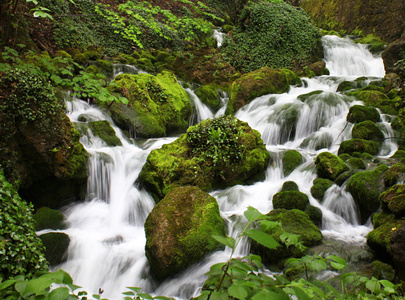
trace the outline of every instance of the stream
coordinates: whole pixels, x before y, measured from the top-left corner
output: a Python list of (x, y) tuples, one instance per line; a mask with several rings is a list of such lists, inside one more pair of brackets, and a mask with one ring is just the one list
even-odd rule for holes
[[(250, 205), (267, 214), (272, 208), (272, 196), (278, 192), (285, 181), (296, 181), (300, 191), (308, 195), (311, 204), (321, 209), (323, 213), (321, 230), (324, 238), (360, 247), (365, 247), (367, 233), (372, 229), (370, 224), (361, 225), (353, 199), (343, 186), (334, 185), (327, 191), (322, 205), (311, 196), (310, 189), (316, 176), (314, 164), (315, 157), (324, 150), (336, 154), (341, 142), (351, 138), (351, 125), (345, 121), (350, 106), (362, 103), (335, 91), (340, 82), (364, 76), (371, 81), (383, 77), (385, 73), (381, 57), (373, 57), (364, 45), (355, 44), (351, 40), (327, 35), (323, 38), (326, 65), (331, 75), (303, 79), (303, 87), (293, 86), (287, 94), (265, 95), (255, 99), (236, 113), (236, 117), (260, 132), (272, 159), (272, 163), (267, 167), (265, 180), (248, 186), (237, 185), (223, 190), (216, 190), (209, 193), (217, 199), (222, 216), (228, 223), (228, 235), (235, 237), (240, 234), (244, 212)], [(79, 100), (66, 103), (68, 115), (72, 122), (78, 122), (79, 116), (85, 115), (94, 120), (109, 120), (123, 146), (107, 147), (104, 142), (90, 133), (81, 137), (81, 142), (90, 154), (88, 169), (89, 177), (86, 201), (69, 207), (64, 210), (70, 225), (64, 232), (71, 237), (67, 261), (58, 267), (68, 272), (76, 283), (92, 294), (104, 289), (103, 297), (120, 300), (127, 287), (141, 287), (143, 292), (181, 299), (188, 299), (199, 294), (210, 265), (229, 260), (230, 250), (217, 251), (173, 278), (157, 285), (150, 276), (145, 251), (144, 221), (154, 206), (154, 199), (144, 190), (140, 189), (134, 184), (150, 151), (173, 141), (176, 137), (142, 140), (127, 138), (108, 116), (96, 107)], [(288, 176), (283, 175), (282, 154), (291, 149), (299, 151), (303, 157), (303, 163)], [(201, 102), (191, 89), (186, 89), (197, 110), (194, 123), (223, 114), (225, 106), (218, 112), (212, 112)], [(391, 156), (397, 149), (397, 145), (388, 138), (379, 156)], [(250, 245), (245, 241), (236, 249), (235, 256), (246, 256)], [(393, 135), (390, 125), (384, 121), (379, 124), (387, 138)], [(303, 102), (297, 96), (318, 90), (324, 92), (309, 97)], [(289, 122), (291, 114), (296, 116), (296, 123)], [(222, 101), (226, 106), (226, 94)]]

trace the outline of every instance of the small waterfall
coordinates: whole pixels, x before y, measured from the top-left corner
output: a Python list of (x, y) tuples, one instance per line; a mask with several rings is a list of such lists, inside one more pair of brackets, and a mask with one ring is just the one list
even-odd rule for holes
[(225, 33), (218, 31), (220, 30), (214, 29), (213, 37), (217, 40), (217, 46), (218, 48), (222, 46), (223, 41), (225, 34)]
[[(200, 123), (202, 121), (206, 119), (211, 119), (215, 116), (214, 115), (210, 108), (201, 102), (201, 101), (195, 93), (189, 88), (185, 89), (190, 98), (191, 102), (193, 103), (196, 110), (196, 123)], [(192, 124), (194, 123), (193, 121)]]
[[(244, 223), (243, 213), (250, 205), (267, 214), (273, 207), (272, 198), (287, 180), (295, 181), (302, 192), (308, 195), (311, 204), (320, 208), (323, 213), (322, 233), (324, 237), (364, 246), (370, 227), (359, 225), (355, 203), (344, 187), (332, 186), (327, 192), (322, 204), (311, 196), (310, 189), (316, 176), (314, 161), (319, 153), (326, 150), (336, 154), (341, 141), (350, 138), (351, 127), (347, 125), (346, 116), (350, 106), (356, 103), (335, 91), (340, 82), (353, 79), (357, 76), (384, 76), (381, 58), (374, 58), (365, 47), (337, 37), (327, 36), (323, 38), (326, 55), (326, 63), (332, 75), (302, 80), (306, 83), (301, 87), (292, 87), (288, 93), (277, 95), (265, 95), (257, 98), (237, 112), (236, 116), (260, 132), (272, 159), (263, 181), (247, 186), (238, 185), (228, 188), (211, 192), (218, 202), (222, 216), (228, 224), (228, 235), (236, 237), (240, 234)], [(109, 120), (121, 141), (123, 146), (109, 148), (90, 133), (81, 141), (92, 156), (89, 165), (89, 188), (86, 202), (74, 205), (66, 210), (71, 227), (65, 230), (72, 240), (69, 248), (68, 261), (60, 267), (71, 274), (76, 284), (84, 286), (90, 293), (96, 293), (100, 287), (106, 292), (102, 295), (113, 299), (119, 299), (126, 286), (137, 286), (152, 294), (188, 299), (199, 294), (205, 279), (204, 275), (212, 264), (226, 261), (230, 254), (228, 250), (213, 253), (180, 274), (158, 285), (150, 278), (144, 250), (145, 242), (143, 222), (155, 203), (148, 193), (133, 185), (150, 151), (174, 140), (175, 138), (151, 139), (134, 144), (126, 139), (105, 114), (82, 101), (67, 102), (68, 116), (76, 123), (84, 114), (88, 120)], [(303, 156), (303, 163), (286, 177), (283, 173), (283, 154), (288, 149), (298, 150)], [(204, 106), (191, 89), (186, 89), (198, 113), (197, 122), (223, 114), (225, 110), (225, 105), (215, 114)], [(237, 250), (235, 256), (245, 256), (249, 250), (249, 242), (243, 241)], [(396, 149), (396, 145), (387, 141), (383, 154), (388, 155)], [(380, 123), (387, 137), (393, 136), (387, 121)], [(318, 94), (299, 99), (299, 96), (321, 90)], [(227, 94), (222, 94), (222, 102), (227, 103)]]

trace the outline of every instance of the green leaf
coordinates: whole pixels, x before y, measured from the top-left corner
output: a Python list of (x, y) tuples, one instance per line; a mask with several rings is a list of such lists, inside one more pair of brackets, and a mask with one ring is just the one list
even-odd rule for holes
[(258, 293), (251, 298), (253, 300), (279, 300), (280, 298), (279, 294), (272, 292), (266, 291), (262, 291)]
[(244, 300), (248, 296), (248, 292), (245, 287), (238, 285), (234, 285), (233, 283), (228, 289), (229, 296), (233, 297), (237, 299)]
[(65, 287), (60, 287), (54, 290), (48, 295), (48, 299), (51, 300), (65, 300), (69, 295), (69, 289)]
[(330, 262), (330, 263), (332, 267), (339, 270), (345, 268), (347, 263), (346, 262), (344, 259), (334, 255), (330, 255), (325, 258), (333, 261)]
[(154, 298), (150, 295), (146, 293), (138, 293), (138, 296), (144, 299), (152, 299)]
[(308, 264), (309, 269), (313, 270), (314, 271), (318, 271), (318, 272), (326, 269), (327, 267), (327, 266), (326, 262), (322, 259), (315, 259), (315, 260)]
[(294, 292), (294, 293), (298, 300), (309, 300), (311, 299), (301, 288), (294, 286), (293, 285), (292, 289)]
[(370, 290), (373, 293), (378, 292), (376, 291), (380, 290), (381, 286), (378, 280), (374, 277), (366, 282), (366, 288)]
[(252, 239), (262, 245), (270, 249), (276, 249), (276, 248), (281, 245), (270, 235), (261, 231), (254, 229), (250, 229), (246, 231), (245, 234)]
[(23, 298), (33, 294), (36, 295), (41, 293), (49, 289), (54, 280), (53, 280), (45, 275), (38, 278), (33, 279), (29, 281), (23, 293), (22, 294)]
[(3, 290), (17, 282), (16, 280), (9, 280), (2, 282), (0, 285), (0, 291)]
[(229, 297), (227, 292), (225, 291), (221, 291), (222, 290), (218, 291), (215, 291), (211, 294), (210, 299), (211, 300), (229, 300)]
[(262, 230), (267, 232), (272, 230), (273, 229), (277, 228), (277, 229), (281, 227), (279, 222), (272, 221), (266, 220), (260, 220), (260, 224), (262, 228)]
[(395, 285), (391, 282), (387, 280), (379, 280), (380, 283), (386, 288), (394, 288)]
[(263, 216), (257, 209), (250, 206), (249, 206), (245, 212), (244, 211), (244, 215), (250, 223), (257, 220), (263, 217)]
[(231, 248), (234, 248), (235, 244), (235, 239), (231, 237), (215, 235), (211, 236), (217, 241), (222, 244)]

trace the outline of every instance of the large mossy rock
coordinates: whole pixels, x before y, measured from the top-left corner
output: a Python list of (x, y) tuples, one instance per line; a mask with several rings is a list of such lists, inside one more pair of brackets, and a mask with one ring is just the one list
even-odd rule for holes
[(349, 168), (344, 162), (344, 161), (335, 155), (329, 152), (322, 152), (317, 156), (315, 160), (316, 170), (319, 177), (333, 181), (342, 173), (349, 170)]
[(369, 120), (358, 123), (356, 124), (355, 124), (352, 130), (352, 136), (354, 139), (373, 140), (383, 140), (384, 136), (384, 135), (380, 128), (373, 122)]
[(60, 232), (51, 232), (39, 236), (45, 248), (45, 257), (49, 263), (53, 266), (58, 265), (67, 260), (67, 250), (70, 243), (70, 239), (68, 235), (64, 233)]
[(272, 201), (274, 210), (275, 209), (287, 209), (289, 210), (294, 209), (298, 209), (304, 211), (309, 203), (309, 199), (307, 195), (306, 194), (299, 191), (293, 191), (283, 191), (279, 192), (274, 195)]
[(287, 3), (256, 2), (250, 1), (245, 7), (240, 15), (238, 27), (228, 34), (225, 38), (222, 48), (228, 61), (236, 68), (246, 72), (250, 72), (265, 66), (273, 68), (290, 68), (309, 65), (320, 60), (323, 56), (323, 50), (321, 46), (319, 30), (312, 24), (307, 14), (301, 9), (294, 7)]
[(398, 114), (394, 107), (395, 103), (385, 94), (383, 89), (374, 87), (367, 86), (363, 88), (349, 93), (346, 95), (352, 96), (365, 103), (365, 105), (379, 108), (383, 112), (389, 114)]
[(219, 208), (215, 198), (195, 187), (188, 186), (184, 187), (179, 187), (169, 192), (164, 199), (159, 202), (153, 209), (147, 218), (145, 223), (146, 245), (145, 249), (148, 260), (150, 264), (151, 270), (158, 280), (162, 280), (201, 260), (204, 256), (221, 247), (218, 243), (211, 235), (225, 235), (225, 224), (220, 215)]
[(31, 70), (24, 70), (16, 69), (7, 74), (0, 74), (0, 87), (2, 94), (0, 101), (0, 130), (2, 134), (0, 141), (0, 160), (6, 176), (11, 181), (20, 183), (19, 193), (22, 198), (33, 203), (38, 207), (45, 206), (56, 208), (75, 200), (80, 200), (84, 198), (83, 192), (86, 188), (87, 176), (87, 153), (79, 141), (80, 135), (74, 127), (65, 113), (61, 100), (57, 99), (54, 91), (49, 84), (48, 80)]
[(272, 235), (281, 245), (275, 249), (269, 249), (255, 242), (252, 242), (251, 251), (256, 254), (260, 255), (265, 263), (276, 263), (287, 257), (299, 257), (304, 254), (304, 250), (294, 245), (288, 247), (280, 241), (280, 236), (284, 231), (295, 234), (300, 235), (299, 240), (304, 246), (309, 247), (320, 243), (322, 239), (322, 234), (318, 227), (309, 219), (308, 215), (300, 210), (292, 209), (294, 210), (276, 209), (271, 211), (268, 215), (271, 221), (280, 222), (282, 230), (278, 230), (275, 232), (271, 231), (265, 232)]
[(176, 77), (167, 70), (154, 76), (146, 73), (136, 75), (122, 74), (117, 76), (111, 84), (110, 88), (126, 97), (129, 101), (128, 105), (121, 103), (113, 103), (109, 109), (116, 124), (125, 130), (131, 130), (136, 136), (143, 137), (159, 137), (186, 130), (188, 126), (188, 122), (192, 112), (190, 100), (186, 92), (178, 82)]
[(403, 184), (398, 184), (393, 186), (389, 189), (382, 193), (380, 195), (379, 199), (381, 203), (381, 208), (385, 211), (387, 211), (393, 214), (398, 217), (401, 217), (405, 215), (405, 185)]
[(214, 85), (210, 84), (211, 85), (204, 85), (199, 87), (195, 90), (195, 94), (198, 96), (202, 103), (206, 104), (209, 107), (214, 111), (217, 111), (220, 105), (220, 96), (218, 92), (216, 87)]
[(283, 70), (276, 69), (272, 69), (268, 67), (264, 67), (243, 75), (238, 79), (234, 81), (231, 87), (230, 97), (227, 109), (227, 113), (232, 114), (250, 102), (257, 97), (267, 94), (278, 94), (287, 92), (290, 87), (286, 74)]
[(344, 154), (345, 153), (351, 155), (356, 152), (361, 153), (367, 153), (373, 155), (377, 155), (379, 151), (381, 144), (381, 142), (376, 141), (372, 141), (361, 139), (352, 139), (350, 140), (346, 140), (341, 143), (338, 151), (338, 155)]
[(75, 127), (82, 133), (85, 134), (84, 131), (86, 128), (90, 129), (93, 135), (98, 137), (105, 142), (107, 146), (112, 147), (117, 146), (121, 146), (122, 144), (111, 125), (107, 120), (102, 120), (100, 121), (92, 121), (84, 124), (80, 123), (75, 123)]
[(399, 38), (403, 33), (405, 29), (403, 14), (405, 10), (405, 3), (401, 0), (386, 1), (382, 0), (352, 0), (330, 1), (326, 2), (322, 0), (303, 0), (300, 5), (309, 15), (318, 27), (331, 30), (344, 30), (351, 32), (355, 30), (360, 31), (364, 34), (374, 34), (386, 41), (391, 42)]
[(376, 212), (380, 205), (379, 199), (379, 195), (383, 192), (385, 188), (383, 178), (383, 173), (389, 168), (385, 165), (379, 165), (375, 170), (369, 171), (359, 172), (353, 175), (349, 180), (347, 184), (347, 189), (351, 194), (359, 207), (360, 213), (361, 222), (365, 223), (372, 213)]
[(333, 185), (333, 181), (332, 181), (328, 179), (320, 178), (316, 178), (313, 182), (313, 186), (312, 186), (310, 191), (312, 196), (319, 201), (322, 202), (326, 191)]
[(33, 217), (35, 221), (35, 230), (37, 231), (45, 229), (51, 229), (55, 230), (60, 229), (65, 229), (67, 226), (67, 221), (65, 215), (60, 211), (48, 208), (49, 207), (41, 207), (33, 216)]
[(283, 171), (285, 176), (287, 176), (291, 174), (302, 162), (303, 161), (301, 153), (295, 150), (287, 150), (284, 154), (282, 161), (283, 161)]
[(139, 177), (144, 186), (151, 192), (157, 202), (176, 186), (190, 185), (197, 186), (206, 192), (214, 188), (222, 188), (233, 185), (246, 183), (250, 181), (259, 179), (268, 164), (270, 156), (264, 145), (259, 132), (253, 129), (246, 123), (232, 117), (221, 117), (216, 119), (206, 120), (195, 126), (191, 127), (175, 141), (151, 152), (148, 157)]
[(351, 106), (347, 115), (347, 121), (353, 123), (358, 123), (369, 120), (370, 121), (375, 122), (379, 122), (382, 120), (378, 111), (375, 107), (371, 107), (359, 105), (353, 105), (355, 106)]
[(386, 73), (397, 73), (399, 68), (395, 65), (399, 60), (404, 59), (403, 54), (405, 51), (405, 36), (403, 36), (402, 39), (397, 40), (387, 46), (387, 48), (383, 51), (382, 56)]
[(389, 168), (383, 175), (384, 183), (386, 187), (390, 187), (397, 183), (404, 182), (405, 178), (405, 164), (401, 163), (397, 163)]

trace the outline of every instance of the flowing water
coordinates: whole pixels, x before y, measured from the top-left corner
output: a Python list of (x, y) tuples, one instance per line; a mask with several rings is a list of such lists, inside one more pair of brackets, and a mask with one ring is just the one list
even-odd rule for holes
[[(322, 151), (337, 152), (340, 142), (350, 138), (351, 126), (345, 121), (350, 105), (361, 103), (336, 92), (337, 85), (344, 80), (352, 80), (362, 75), (372, 78), (385, 76), (381, 58), (374, 58), (364, 46), (354, 44), (349, 40), (327, 35), (323, 40), (326, 54), (325, 60), (332, 75), (303, 80), (303, 87), (292, 87), (288, 93), (277, 95), (267, 95), (257, 98), (237, 112), (236, 116), (260, 132), (273, 161), (266, 171), (266, 180), (247, 186), (237, 186), (211, 192), (219, 204), (222, 216), (229, 224), (228, 235), (236, 237), (239, 233), (244, 212), (248, 206), (253, 206), (263, 213), (268, 213), (272, 208), (272, 196), (280, 190), (283, 183), (288, 180), (295, 181), (301, 191), (309, 196), (311, 204), (320, 208), (323, 212), (322, 231), (325, 239), (334, 239), (361, 247), (365, 244), (367, 233), (372, 229), (368, 226), (360, 225), (356, 206), (350, 194), (342, 187), (334, 185), (328, 190), (322, 205), (309, 194), (315, 176), (314, 159)], [(71, 238), (67, 262), (59, 266), (71, 274), (76, 284), (83, 286), (89, 293), (98, 293), (99, 287), (105, 291), (102, 296), (112, 299), (122, 299), (121, 294), (127, 286), (136, 286), (156, 295), (174, 296), (180, 299), (187, 299), (198, 294), (205, 279), (204, 275), (212, 264), (225, 261), (229, 258), (229, 250), (216, 252), (177, 276), (157, 286), (150, 277), (144, 250), (145, 240), (143, 223), (155, 204), (150, 195), (134, 184), (150, 151), (174, 140), (175, 138), (150, 139), (146, 141), (128, 140), (106, 115), (96, 108), (82, 101), (67, 102), (68, 116), (76, 123), (80, 115), (88, 115), (93, 119), (110, 121), (123, 146), (108, 147), (90, 132), (80, 140), (91, 155), (89, 167), (88, 192), (86, 202), (73, 205), (65, 210), (71, 226), (65, 231)], [(290, 149), (298, 150), (302, 154), (304, 162), (288, 176), (283, 175), (282, 161), (283, 153)], [(216, 114), (202, 104), (192, 90), (186, 89), (197, 110), (197, 122), (224, 113), (224, 107)], [(397, 149), (395, 144), (387, 142), (381, 155), (388, 155)], [(237, 250), (236, 256), (248, 254), (249, 245), (244, 241)], [(296, 97), (317, 90), (322, 91), (301, 101)], [(392, 135), (389, 124), (381, 121), (386, 136)], [(223, 104), (227, 101), (226, 95), (222, 95)]]

